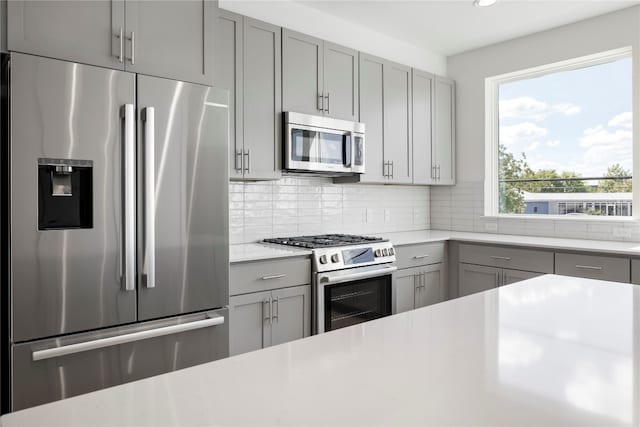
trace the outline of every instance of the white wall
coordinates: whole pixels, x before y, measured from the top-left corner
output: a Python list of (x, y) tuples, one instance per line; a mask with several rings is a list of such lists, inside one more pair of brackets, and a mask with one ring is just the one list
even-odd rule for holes
[[(485, 223), (497, 224), (499, 232), (514, 234), (529, 234), (553, 236), (607, 239), (624, 239), (613, 235), (612, 223), (561, 220), (489, 219), (483, 217), (483, 198), (485, 139), (485, 78), (632, 45), (634, 52), (634, 98), (634, 129), (640, 129), (640, 95), (640, 7), (634, 7), (532, 35), (508, 41), (449, 57), (447, 67), (449, 76), (456, 81), (457, 135), (457, 175), (458, 185), (452, 188), (432, 188), (431, 227), (469, 231), (486, 231)], [(626, 224), (625, 227), (633, 228), (633, 239), (640, 239), (640, 231), (637, 224)], [(634, 162), (640, 162), (640, 150), (635, 149)], [(640, 132), (634, 134), (634, 145), (638, 147)]]
[(440, 75), (447, 75), (446, 62), (445, 57), (425, 49), (391, 37), (371, 29), (312, 8), (303, 4), (289, 0), (219, 0), (220, 7), (234, 12), (307, 34), (364, 52)]
[(273, 182), (230, 182), (230, 240), (232, 244), (253, 242), (269, 237), (281, 237), (325, 233), (374, 234), (385, 232), (429, 229), (429, 187), (354, 185), (333, 184), (331, 179), (315, 177), (305, 178), (287, 177)]

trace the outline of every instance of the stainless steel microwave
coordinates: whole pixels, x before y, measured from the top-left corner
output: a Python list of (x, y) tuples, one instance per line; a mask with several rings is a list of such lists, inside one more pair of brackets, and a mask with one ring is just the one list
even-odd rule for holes
[(365, 172), (365, 125), (361, 123), (291, 112), (284, 112), (284, 166), (287, 171), (339, 174), (361, 174)]

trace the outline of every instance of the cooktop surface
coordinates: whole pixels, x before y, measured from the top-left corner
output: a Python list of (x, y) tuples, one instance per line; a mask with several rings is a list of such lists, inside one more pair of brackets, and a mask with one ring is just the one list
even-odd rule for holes
[(332, 247), (358, 245), (370, 243), (385, 242), (389, 240), (379, 237), (361, 236), (357, 235), (343, 234), (327, 234), (323, 235), (274, 238), (264, 239), (263, 242), (293, 246), (311, 249)]

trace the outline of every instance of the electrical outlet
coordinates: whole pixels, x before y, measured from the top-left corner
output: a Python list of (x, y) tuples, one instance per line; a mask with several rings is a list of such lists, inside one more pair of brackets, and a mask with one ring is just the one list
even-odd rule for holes
[(613, 227), (613, 236), (619, 238), (630, 238), (632, 233), (631, 234), (631, 229), (624, 227)]
[(484, 226), (485, 230), (486, 231), (493, 232), (497, 232), (498, 228), (498, 226), (497, 222), (493, 221), (491, 222), (485, 222)]

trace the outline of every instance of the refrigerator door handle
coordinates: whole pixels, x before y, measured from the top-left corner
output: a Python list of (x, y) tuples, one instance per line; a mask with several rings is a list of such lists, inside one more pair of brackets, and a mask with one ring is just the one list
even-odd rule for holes
[(144, 213), (145, 228), (144, 233), (145, 238), (144, 249), (143, 274), (145, 278), (146, 288), (155, 288), (155, 180), (155, 107), (146, 107), (143, 111), (142, 118), (144, 125)]
[(122, 108), (122, 116), (124, 120), (124, 145), (123, 150), (124, 156), (124, 220), (123, 229), (124, 233), (123, 258), (123, 275), (124, 287), (126, 291), (134, 291), (136, 280), (136, 237), (135, 233), (136, 205), (136, 173), (135, 166), (136, 154), (135, 121), (135, 106), (132, 104), (125, 104)]
[(187, 323), (174, 325), (136, 332), (105, 338), (78, 343), (59, 347), (36, 351), (32, 352), (32, 357), (33, 361), (39, 361), (83, 352), (108, 347), (139, 341), (146, 339), (175, 334), (224, 324), (225, 320), (224, 316), (214, 315), (209, 318)]

